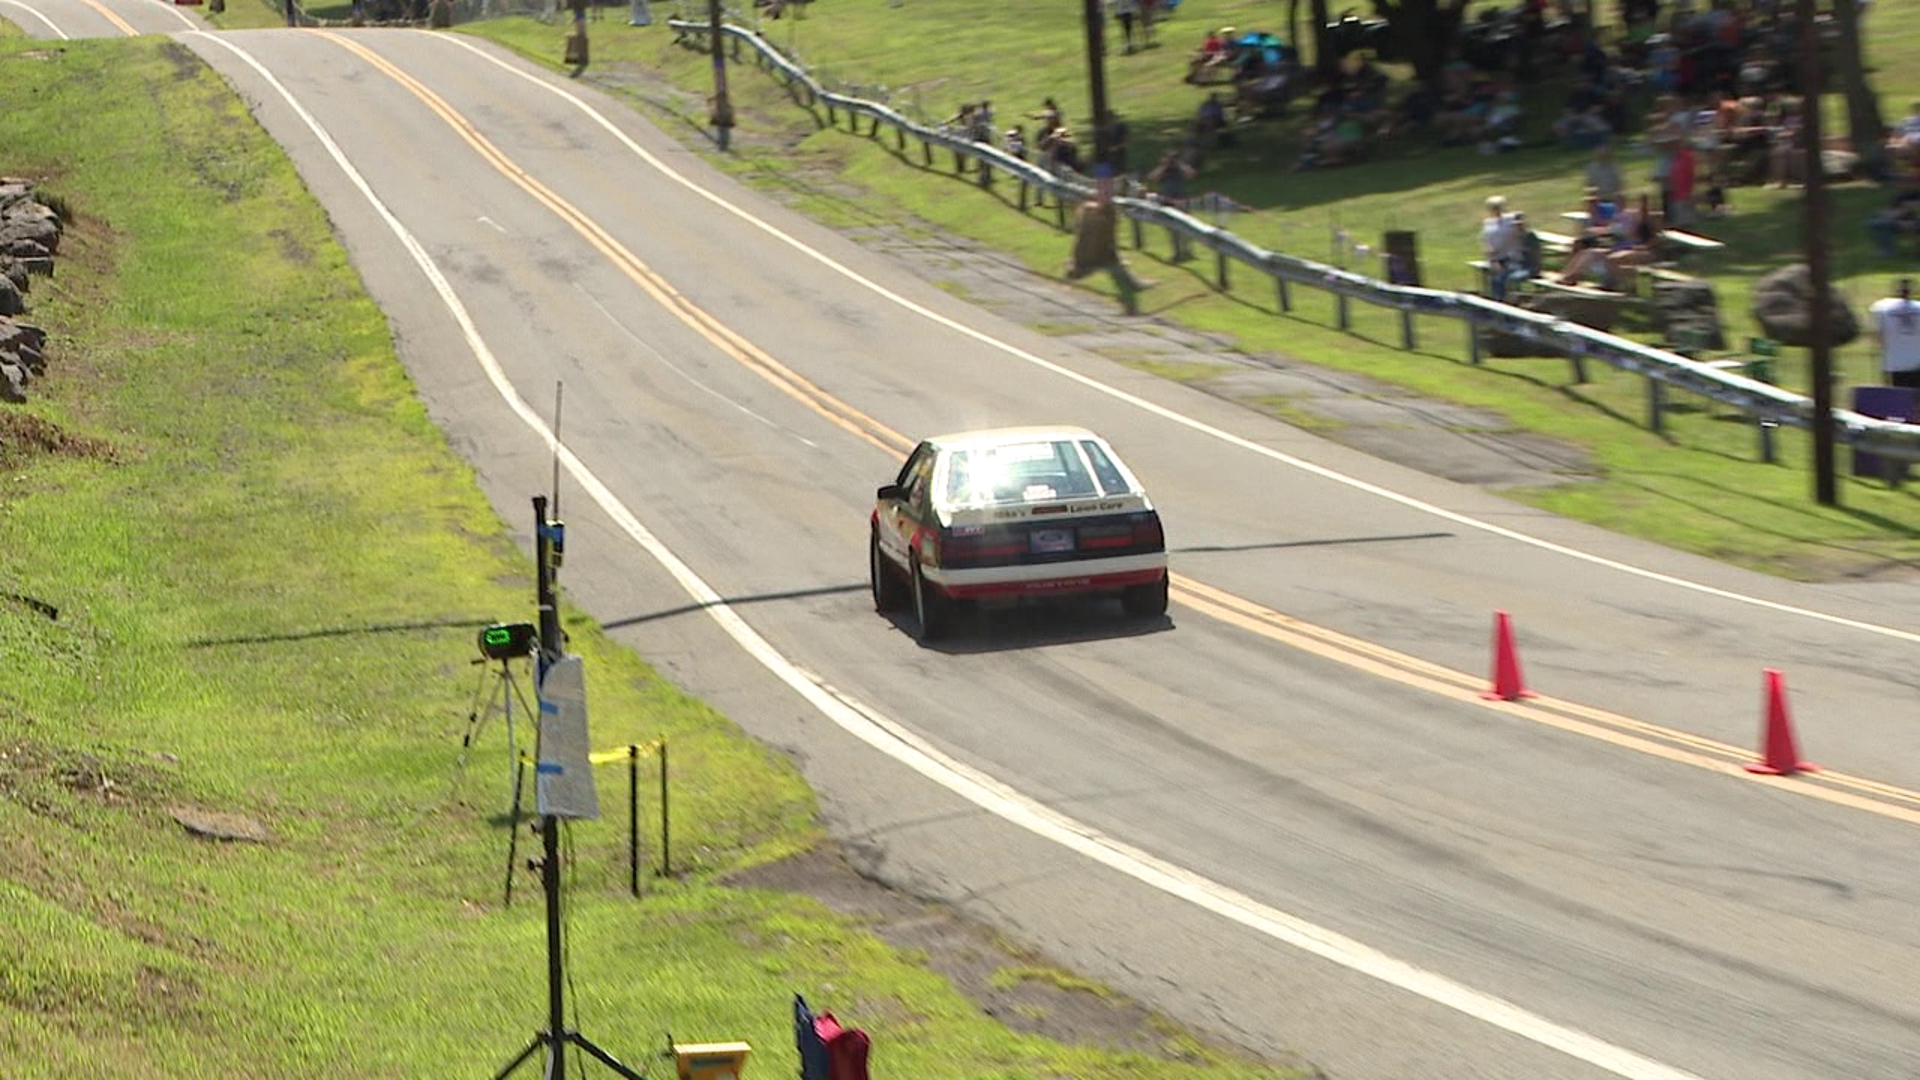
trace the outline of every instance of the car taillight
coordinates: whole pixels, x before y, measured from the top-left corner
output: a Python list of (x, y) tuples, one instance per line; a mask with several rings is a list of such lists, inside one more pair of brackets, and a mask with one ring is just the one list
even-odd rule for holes
[(1164, 537), (1161, 523), (1156, 513), (1151, 513), (1134, 523), (1132, 537), (1135, 545), (1158, 550), (1164, 547)]

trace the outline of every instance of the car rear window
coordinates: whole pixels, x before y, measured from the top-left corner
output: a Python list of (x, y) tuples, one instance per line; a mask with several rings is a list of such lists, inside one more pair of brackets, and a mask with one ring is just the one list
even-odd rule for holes
[(1074, 442), (1067, 440), (1047, 440), (954, 450), (949, 461), (947, 490), (949, 502), (958, 505), (1016, 503), (1097, 496), (1102, 491), (1090, 472)]
[(1103, 494), (1110, 495), (1124, 494), (1131, 490), (1131, 486), (1099, 443), (1089, 440), (1082, 440), (1079, 444), (1092, 466), (1093, 472), (1099, 483)]

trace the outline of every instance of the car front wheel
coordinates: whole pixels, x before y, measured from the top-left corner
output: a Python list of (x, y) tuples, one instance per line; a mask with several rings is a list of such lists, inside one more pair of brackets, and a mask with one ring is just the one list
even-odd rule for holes
[(1159, 617), (1167, 612), (1169, 600), (1169, 588), (1168, 577), (1163, 575), (1157, 582), (1127, 587), (1122, 596), (1123, 607), (1130, 616), (1141, 618)]
[(912, 596), (919, 630), (918, 637), (920, 641), (930, 641), (944, 637), (949, 627), (950, 609), (948, 600), (925, 581), (920, 565), (916, 559), (912, 573)]
[(870, 534), (870, 586), (875, 610), (880, 613), (890, 613), (901, 608), (905, 600), (903, 584), (898, 574), (888, 562), (880, 547), (877, 532)]

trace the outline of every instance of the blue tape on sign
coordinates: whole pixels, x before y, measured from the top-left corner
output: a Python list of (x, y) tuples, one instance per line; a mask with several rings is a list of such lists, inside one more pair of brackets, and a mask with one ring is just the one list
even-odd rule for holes
[(538, 774), (559, 775), (564, 773), (564, 768), (560, 763), (546, 762), (537, 764), (536, 771)]
[(556, 714), (559, 712), (559, 706), (546, 700), (541, 700), (539, 706), (541, 713)]

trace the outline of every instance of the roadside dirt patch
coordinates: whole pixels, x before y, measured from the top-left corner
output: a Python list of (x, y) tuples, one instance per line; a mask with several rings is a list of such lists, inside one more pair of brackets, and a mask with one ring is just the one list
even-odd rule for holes
[[(811, 851), (729, 876), (727, 885), (802, 894), (853, 920), (898, 950), (924, 958), (925, 966), (943, 977), (985, 1013), (1011, 1029), (1067, 1044), (1138, 1053), (1169, 1061), (1184, 1059), (1197, 1044), (1218, 1057), (1252, 1062), (1262, 1060), (1247, 1049), (1207, 1039), (1127, 999), (1078, 978), (945, 907), (915, 899), (858, 873), (834, 844), (824, 842)], [(858, 1025), (863, 1019), (842, 1009), (841, 1020)], [(1300, 1062), (1268, 1063), (1304, 1069)], [(832, 1008), (831, 1002), (814, 1002), (816, 1007)]]
[(51, 456), (88, 458), (111, 462), (116, 460), (116, 451), (112, 444), (102, 440), (70, 432), (54, 422), (33, 414), (0, 410), (0, 468), (16, 468), (36, 458)]

